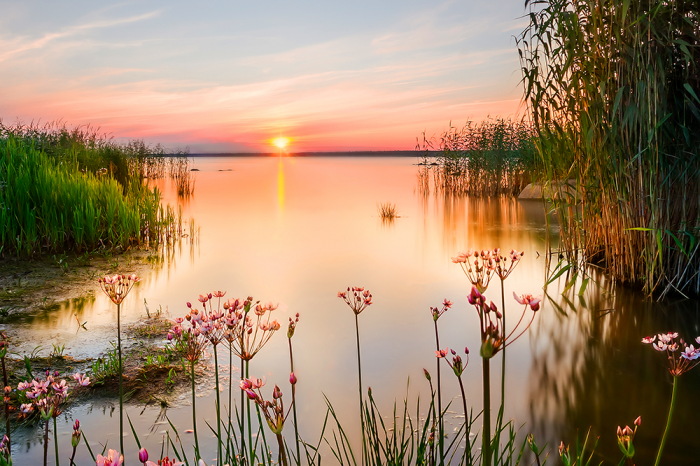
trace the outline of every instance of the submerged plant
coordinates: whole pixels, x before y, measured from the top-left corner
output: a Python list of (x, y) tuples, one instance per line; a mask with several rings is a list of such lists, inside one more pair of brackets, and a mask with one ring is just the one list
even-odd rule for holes
[[(682, 338), (677, 342), (678, 332), (668, 332), (670, 333), (660, 334), (650, 337), (646, 337), (642, 339), (642, 343), (651, 344), (655, 350), (666, 353), (668, 365), (668, 369), (673, 378), (673, 383), (672, 396), (666, 426), (661, 441), (654, 466), (659, 466), (671, 422), (676, 400), (678, 381), (677, 379), (682, 375), (700, 364), (700, 335), (695, 340), (699, 347), (695, 348), (693, 344), (687, 346)], [(678, 354), (681, 344), (686, 349)]]
[(355, 317), (356, 329), (357, 352), (358, 366), (358, 379), (359, 401), (362, 436), (362, 447), (363, 453), (362, 460), (362, 464), (365, 463), (367, 454), (366, 449), (366, 445), (365, 425), (363, 411), (363, 404), (360, 349), (359, 328), (359, 314), (372, 304), (372, 296), (370, 292), (362, 287), (348, 287), (346, 291), (338, 292), (337, 296), (342, 299), (350, 308), (353, 312)]
[(124, 429), (123, 420), (123, 365), (121, 341), (121, 328), (120, 324), (121, 308), (121, 304), (136, 283), (141, 280), (134, 274), (127, 276), (118, 274), (113, 276), (106, 276), (98, 280), (99, 285), (103, 291), (117, 307), (117, 343), (119, 363), (119, 403), (120, 433), (120, 450), (124, 453), (123, 436)]

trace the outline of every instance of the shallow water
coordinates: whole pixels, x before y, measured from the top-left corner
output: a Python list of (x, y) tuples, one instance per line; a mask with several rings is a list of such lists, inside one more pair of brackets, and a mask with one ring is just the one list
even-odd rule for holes
[[(194, 246), (186, 242), (162, 264), (149, 270), (122, 305), (125, 326), (144, 319), (144, 298), (152, 310), (161, 306), (171, 318), (186, 314), (185, 303), (208, 291), (225, 290), (228, 297), (247, 297), (281, 303), (274, 315), (285, 328), (289, 316), (302, 315), (293, 339), (301, 436), (311, 443), (317, 442), (325, 413), (325, 393), (355, 443), (359, 435), (354, 316), (336, 294), (348, 286), (364, 286), (372, 291), (374, 304), (359, 316), (364, 380), (384, 414), (389, 414), (394, 400), (402, 401), (408, 388), (411, 408), (420, 393), (423, 407), (428, 393), (423, 367), (435, 375), (435, 341), (429, 308), (448, 298), (456, 303), (439, 321), (442, 346), (474, 350), (464, 376), (467, 401), (478, 412), (481, 406), (481, 362), (478, 357), (478, 319), (465, 297), (471, 286), (450, 257), (462, 249), (499, 247), (526, 251), (523, 259), (505, 285), (506, 305), (515, 312), (512, 293), (543, 294), (547, 226), (542, 203), (507, 199), (475, 200), (419, 193), (414, 158), (322, 157), (314, 158), (197, 157), (195, 195), (181, 204), (184, 218), (194, 218), (201, 231)], [(548, 441), (555, 455), (560, 440), (574, 444), (577, 429), (582, 435), (592, 425), (592, 436), (600, 436), (600, 459), (620, 460), (614, 430), (641, 415), (644, 422), (637, 435), (637, 465), (651, 464), (664, 424), (672, 388), (663, 357), (639, 341), (648, 334), (676, 330), (688, 338), (700, 335), (698, 302), (687, 300), (659, 304), (644, 300), (637, 292), (620, 289), (592, 270), (594, 280), (579, 298), (577, 285), (563, 295), (564, 278), (548, 286), (545, 303), (529, 331), (507, 350), (506, 417), (524, 432), (534, 432), (540, 445)], [(93, 357), (109, 348), (116, 331), (115, 308), (100, 292), (7, 323), (6, 332), (22, 334), (19, 351), (28, 353), (40, 343), (46, 353), (53, 343), (66, 344), (66, 353), (78, 358)], [(680, 378), (679, 401), (665, 455), (670, 464), (696, 464), (700, 446), (692, 432), (700, 403), (697, 398), (700, 368)], [(75, 404), (59, 421), (62, 460), (69, 455), (71, 418), (79, 418), (94, 450), (109, 439), (109, 447), (118, 446), (118, 411), (112, 411), (114, 400)], [(281, 330), (251, 362), (250, 375), (267, 378), (266, 395), (277, 382), (288, 398), (289, 365), (286, 334)], [(142, 442), (152, 452), (159, 451), (167, 425), (159, 408), (131, 403), (127, 409)], [(212, 379), (202, 380), (197, 401), (200, 441), (209, 461), (217, 455), (204, 420), (215, 423)], [(38, 430), (26, 428), (15, 434), (15, 464), (38, 464), (43, 453)], [(180, 431), (186, 449), (191, 449), (189, 392), (166, 412)], [(382, 202), (396, 203), (401, 218), (387, 224), (378, 217), (377, 205)], [(445, 368), (442, 376), (446, 400), (460, 393), (454, 376)], [(493, 364), (492, 399), (499, 400), (500, 355)], [(134, 465), (137, 448), (130, 432), (126, 434), (127, 458)], [(160, 184), (167, 202), (178, 203), (170, 182)], [(493, 281), (486, 295), (499, 303), (500, 285)], [(88, 464), (89, 454), (81, 445), (78, 464)], [(90, 330), (76, 333), (75, 314)], [(461, 414), (461, 400), (455, 399), (450, 410)]]

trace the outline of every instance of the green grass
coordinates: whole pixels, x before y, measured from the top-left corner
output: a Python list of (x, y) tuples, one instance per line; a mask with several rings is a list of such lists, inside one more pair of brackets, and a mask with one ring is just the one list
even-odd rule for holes
[(69, 131), (65, 128), (7, 127), (0, 123), (0, 252), (27, 257), (66, 251), (87, 251), (102, 248), (128, 247), (166, 241), (177, 227), (179, 220), (171, 208), (162, 206), (160, 192), (143, 181), (144, 176), (156, 177), (165, 170), (157, 167), (164, 163), (162, 154), (149, 155), (143, 142), (134, 142), (121, 146), (86, 129)]

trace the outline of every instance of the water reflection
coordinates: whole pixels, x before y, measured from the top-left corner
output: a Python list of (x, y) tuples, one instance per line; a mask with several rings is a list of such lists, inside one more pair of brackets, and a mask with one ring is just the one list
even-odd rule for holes
[[(451, 196), (422, 195), (416, 187), (416, 160), (411, 158), (293, 157), (235, 158), (196, 158), (197, 189), (186, 203), (181, 203), (183, 218), (194, 218), (200, 231), (196, 242), (185, 241), (152, 260), (123, 306), (125, 326), (144, 319), (144, 298), (152, 309), (162, 306), (172, 318), (186, 314), (185, 303), (211, 290), (227, 290), (227, 298), (249, 296), (281, 303), (274, 317), (283, 322), (298, 311), (301, 315), (294, 346), (300, 433), (305, 440), (316, 441), (325, 417), (324, 393), (330, 400), (354, 443), (359, 432), (356, 404), (357, 386), (353, 316), (335, 294), (348, 286), (365, 286), (373, 291), (374, 304), (360, 316), (364, 379), (383, 413), (389, 413), (395, 399), (404, 397), (410, 379), (410, 404), (428, 392), (422, 369), (435, 367), (430, 308), (448, 297), (456, 305), (440, 319), (441, 343), (457, 348), (478, 346), (479, 334), (476, 315), (465, 299), (470, 284), (449, 258), (462, 249), (499, 247), (526, 251), (524, 259), (506, 283), (505, 295), (539, 292), (545, 280), (545, 238), (557, 230), (548, 228), (541, 203), (502, 198), (480, 200)], [(549, 297), (529, 333), (508, 348), (507, 417), (552, 445), (591, 425), (601, 438), (601, 453), (616, 458), (614, 429), (641, 414), (645, 422), (638, 434), (640, 455), (655, 447), (670, 398), (670, 386), (657, 353), (638, 342), (643, 335), (685, 326), (688, 337), (697, 335), (698, 307), (695, 301), (662, 306), (640, 300), (634, 293), (613, 290), (613, 284), (594, 274), (601, 286), (589, 285), (584, 297), (576, 296), (576, 286), (562, 296), (563, 280), (548, 287)], [(60, 339), (75, 357), (96, 357), (115, 337), (116, 315), (106, 296), (95, 295), (7, 323), (8, 333), (22, 332), (24, 342), (44, 342)], [(118, 441), (109, 400), (76, 405), (67, 415), (58, 434), (70, 438), (70, 414), (91, 430), (91, 446), (109, 440), (112, 446)], [(699, 374), (688, 373), (682, 381), (680, 405), (667, 451), (681, 452), (687, 462), (698, 453), (698, 446), (681, 434), (698, 402), (691, 397)], [(251, 365), (250, 375), (267, 377), (269, 386), (284, 383), (289, 373), (286, 338), (275, 335)], [(158, 452), (166, 428), (161, 407), (131, 403), (127, 409), (144, 445)], [(466, 399), (479, 411), (481, 396), (481, 366), (474, 357), (464, 373)], [(186, 392), (172, 403), (167, 417), (181, 429), (186, 449), (193, 440), (182, 432), (192, 427)], [(196, 410), (202, 422), (215, 420), (213, 381), (201, 380)], [(401, 217), (388, 226), (377, 220), (377, 203), (387, 200), (397, 205)], [(456, 381), (443, 374), (444, 400), (460, 395)], [(173, 185), (162, 179), (158, 183), (168, 203), (179, 202)], [(18, 458), (27, 461), (39, 458), (41, 448), (28, 447)], [(90, 329), (76, 335), (75, 313)], [(501, 294), (497, 281), (486, 293), (490, 300)], [(132, 435), (127, 433), (127, 449), (137, 451)], [(200, 438), (203, 450), (213, 446), (212, 438)], [(498, 363), (491, 376), (500, 378)]]

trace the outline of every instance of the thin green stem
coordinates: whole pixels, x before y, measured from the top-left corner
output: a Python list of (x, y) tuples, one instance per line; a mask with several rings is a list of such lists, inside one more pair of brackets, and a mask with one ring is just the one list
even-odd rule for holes
[(194, 368), (195, 366), (195, 362), (191, 360), (190, 364), (191, 368), (191, 376), (192, 398), (192, 404), (193, 426), (193, 431), (195, 442), (195, 456), (198, 461), (200, 457), (200, 453), (198, 441), (197, 427), (196, 408), (195, 376), (195, 372)]
[(220, 398), (219, 381), (218, 360), (217, 345), (213, 345), (214, 350), (215, 362), (215, 374), (216, 396), (216, 407), (217, 429), (217, 446), (218, 460), (217, 464), (219, 465), (223, 464), (222, 450), (221, 445), (221, 430), (220, 407)]
[(491, 448), (490, 425), (490, 359), (486, 358), (482, 358), (483, 399), (483, 415), (482, 448), (482, 466), (491, 466)]
[[(296, 459), (297, 465), (301, 465), (300, 448), (300, 441), (298, 431), (297, 411), (296, 407), (295, 388), (296, 384), (292, 384), (291, 391), (292, 389), (292, 401), (293, 417), (295, 434), (296, 454)], [(292, 347), (292, 339), (288, 337), (290, 358), (290, 363), (291, 373), (294, 373), (294, 367)]]
[[(232, 430), (232, 389), (233, 367), (233, 353), (231, 348), (229, 346), (229, 377), (228, 410), (228, 433), (227, 437), (230, 437)], [(227, 440), (227, 451), (226, 453), (227, 461), (231, 461), (231, 454), (230, 447), (231, 445), (230, 440)]]
[(49, 420), (47, 419), (45, 424), (44, 441), (44, 466), (47, 466), (48, 449), (49, 427)]
[[(239, 426), (241, 433), (241, 456), (244, 458), (246, 455), (245, 422), (244, 422), (246, 410), (245, 411), (246, 403), (246, 397), (241, 390), (241, 412), (239, 420)], [(240, 360), (240, 369), (243, 375), (244, 362), (243, 357)], [(250, 461), (247, 462), (250, 464)]]
[(362, 385), (361, 370), (360, 345), (359, 332), (359, 323), (358, 314), (355, 314), (356, 326), (357, 355), (358, 359), (358, 382), (359, 396), (360, 418), (361, 422), (362, 442), (362, 460), (361, 464), (364, 466), (366, 459), (367, 454), (366, 447), (365, 425), (364, 422)]
[[(254, 446), (252, 440), (252, 427), (251, 418), (250, 399), (246, 396), (247, 410), (246, 412), (247, 416), (248, 438), (250, 451), (249, 464), (253, 465), (255, 451)], [(246, 378), (249, 378), (249, 360), (245, 360), (245, 374)]]
[(677, 376), (673, 376), (673, 386), (671, 402), (669, 409), (668, 417), (665, 429), (661, 441), (654, 466), (658, 466), (660, 463), (660, 461), (665, 444), (667, 436), (670, 426), (676, 398), (677, 390)]
[(59, 451), (57, 433), (57, 425), (56, 416), (53, 416), (53, 424), (54, 438), (55, 454), (56, 466), (59, 466)]
[[(444, 464), (444, 432), (443, 415), (441, 399), (441, 377), (440, 366), (441, 358), (436, 358), (437, 374), (437, 385), (438, 407), (438, 435), (439, 433), (438, 444), (440, 457), (439, 464)], [(435, 334), (437, 351), (440, 351), (439, 335), (438, 330), (437, 320), (434, 320)]]
[(119, 409), (120, 429), (119, 433), (120, 439), (120, 453), (125, 454), (123, 439), (124, 435), (123, 420), (123, 374), (122, 351), (121, 345), (120, 324), (120, 304), (117, 304), (118, 338), (119, 376)]

